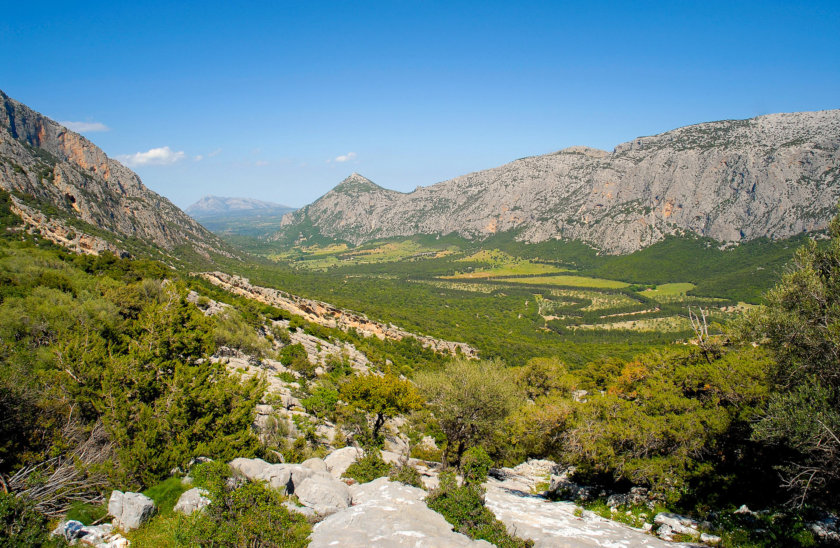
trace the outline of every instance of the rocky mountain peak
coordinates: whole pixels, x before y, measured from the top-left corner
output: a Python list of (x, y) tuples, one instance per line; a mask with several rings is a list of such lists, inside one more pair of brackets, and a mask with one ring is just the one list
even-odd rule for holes
[(384, 189), (359, 173), (354, 172), (331, 190), (334, 192), (353, 193), (360, 193), (384, 190)]
[(499, 167), (466, 175), (404, 194), (382, 188), (355, 174), (316, 202), (284, 217), (282, 230), (275, 238), (291, 242), (318, 236), (359, 244), (373, 239), (421, 234), (440, 235), (455, 233), (468, 239), (482, 239), (500, 232), (514, 232), (519, 240), (532, 243), (553, 239), (580, 240), (608, 253), (630, 253), (673, 235), (692, 233), (730, 244), (762, 237), (781, 238), (825, 228), (840, 198), (840, 110), (775, 114), (744, 120), (729, 120), (697, 124), (623, 143), (610, 152), (587, 147), (570, 147), (552, 154), (523, 158)]

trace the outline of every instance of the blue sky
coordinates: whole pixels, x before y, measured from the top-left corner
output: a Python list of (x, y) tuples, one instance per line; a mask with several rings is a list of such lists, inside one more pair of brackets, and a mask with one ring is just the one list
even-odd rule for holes
[(385, 187), (406, 191), (527, 156), (581, 144), (607, 149), (627, 140), (698, 122), (778, 112), (840, 108), (840, 1), (826, 2), (310, 2), (177, 2), (20, 2), (4, 5), (0, 28), (0, 90), (57, 120), (84, 123), (84, 134), (111, 155), (131, 164), (149, 187), (184, 207), (206, 194), (250, 197), (301, 206), (314, 200), (355, 170)]

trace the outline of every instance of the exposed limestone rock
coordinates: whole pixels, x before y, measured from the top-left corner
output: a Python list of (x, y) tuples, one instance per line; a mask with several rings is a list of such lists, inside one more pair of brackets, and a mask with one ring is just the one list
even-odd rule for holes
[(243, 476), (247, 479), (253, 481), (262, 478), (263, 473), (272, 466), (272, 465), (262, 459), (256, 458), (244, 458), (240, 457), (232, 460), (229, 465), (233, 470)]
[(783, 238), (825, 227), (835, 211), (840, 192), (840, 110), (765, 115), (747, 120), (732, 120), (699, 124), (624, 143), (611, 152), (575, 146), (552, 154), (521, 159), (496, 168), (473, 173), (404, 194), (380, 187), (355, 173), (316, 202), (282, 218), (285, 228), (275, 237), (291, 243), (319, 234), (357, 244), (374, 239), (419, 234), (443, 235), (455, 233), (470, 239), (482, 239), (500, 232), (519, 230), (517, 238), (530, 243), (552, 239), (581, 240), (610, 253), (629, 253), (658, 242), (666, 236), (691, 232), (723, 242), (742, 242), (760, 237)]
[(327, 303), (295, 296), (279, 290), (252, 285), (246, 278), (218, 272), (200, 274), (208, 281), (232, 293), (243, 296), (284, 309), (291, 313), (304, 317), (307, 321), (328, 327), (345, 330), (354, 329), (365, 336), (376, 336), (382, 339), (401, 340), (406, 337), (414, 337), (424, 346), (439, 352), (445, 352), (455, 355), (459, 353), (467, 357), (477, 357), (477, 351), (465, 343), (447, 341), (408, 332), (393, 325), (374, 321), (359, 313), (341, 309)]
[(212, 502), (208, 497), (208, 493), (205, 489), (197, 488), (192, 488), (183, 493), (182, 494), (174, 507), (174, 511), (183, 513), (189, 515), (196, 511), (201, 511)]
[(523, 490), (537, 478), (528, 479), (521, 476), (514, 479), (502, 481), (491, 479), (486, 483), (485, 505), (507, 526), (508, 531), (520, 537), (534, 540), (535, 548), (574, 547), (659, 547), (674, 546), (644, 532), (619, 523), (602, 518), (589, 511), (582, 511), (572, 502), (552, 502), (541, 496), (531, 494), (530, 489)]
[[(121, 242), (130, 236), (172, 252), (177, 246), (187, 245), (206, 256), (213, 252), (231, 256), (228, 246), (164, 198), (145, 187), (137, 175), (117, 161), (107, 157), (104, 152), (85, 138), (0, 92), (0, 188), (24, 193), (53, 206), (68, 216), (77, 218), (97, 228), (113, 232)], [(107, 247), (101, 238), (86, 234), (79, 241), (66, 235), (72, 232), (81, 233), (62, 224), (66, 230), (62, 236), (54, 229), (61, 220), (51, 215), (34, 215), (27, 211), (25, 221), (40, 229), (47, 238), (83, 252), (94, 253)], [(16, 209), (23, 210), (21, 202), (15, 199)]]
[(354, 447), (345, 447), (334, 451), (325, 457), (324, 461), (329, 472), (334, 478), (340, 478), (350, 465), (363, 456), (363, 451)]
[(346, 484), (327, 475), (318, 474), (308, 477), (296, 484), (294, 492), (301, 504), (310, 508), (321, 515), (328, 515), (334, 513), (350, 506), (351, 499), (350, 492)]
[(323, 459), (317, 458), (311, 458), (301, 463), (301, 466), (305, 467), (317, 472), (328, 472), (327, 464)]
[(114, 517), (114, 525), (126, 531), (136, 529), (151, 518), (155, 511), (155, 505), (152, 499), (140, 493), (128, 492), (124, 493), (115, 489), (111, 494), (108, 504), (108, 514)]
[(310, 548), (323, 548), (339, 546), (346, 548), (389, 548), (408, 547), (441, 548), (470, 547), (491, 548), (490, 544), (484, 541), (474, 541), (452, 530), (452, 526), (439, 514), (429, 509), (423, 501), (426, 491), (392, 482), (383, 477), (365, 484), (351, 486), (353, 506), (336, 513), (315, 525), (311, 538)]

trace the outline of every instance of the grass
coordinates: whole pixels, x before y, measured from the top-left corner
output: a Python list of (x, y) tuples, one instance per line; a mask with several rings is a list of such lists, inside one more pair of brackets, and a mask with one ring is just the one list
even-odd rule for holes
[(442, 276), (441, 279), (481, 279), (505, 276), (524, 276), (567, 272), (570, 270), (549, 265), (527, 261), (523, 261), (503, 265), (492, 268), (475, 270), (456, 274), (451, 276)]
[(163, 514), (171, 512), (183, 492), (188, 491), (189, 487), (184, 485), (180, 477), (172, 477), (144, 491), (143, 494), (154, 500), (158, 513)]
[(684, 296), (689, 291), (695, 288), (695, 284), (689, 283), (668, 283), (659, 285), (654, 289), (650, 289), (640, 292), (641, 295), (651, 298), (656, 299), (664, 297), (669, 297)]
[(558, 275), (556, 276), (541, 276), (522, 278), (506, 278), (503, 280), (498, 280), (508, 283), (512, 283), (534, 285), (543, 285), (567, 287), (575, 287), (601, 289), (621, 289), (629, 286), (631, 284), (624, 282), (599, 278), (571, 275)]
[(665, 317), (641, 319), (637, 320), (629, 320), (600, 324), (585, 324), (573, 326), (574, 329), (616, 330), (627, 330), (647, 332), (673, 332), (677, 333), (690, 330), (691, 326), (689, 320), (685, 318), (677, 316), (667, 316)]

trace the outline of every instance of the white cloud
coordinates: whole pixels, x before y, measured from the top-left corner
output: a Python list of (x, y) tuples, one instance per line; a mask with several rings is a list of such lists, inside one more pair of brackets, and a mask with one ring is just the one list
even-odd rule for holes
[(200, 161), (205, 157), (202, 155), (196, 155), (194, 158), (194, 159), (196, 162)]
[(172, 151), (168, 146), (151, 149), (145, 152), (139, 152), (134, 154), (117, 156), (118, 160), (127, 166), (131, 167), (149, 165), (169, 165), (177, 162), (183, 159), (186, 154), (182, 151)]
[(72, 131), (80, 133), (99, 132), (109, 131), (110, 129), (104, 124), (100, 122), (63, 121), (61, 120), (60, 124)]
[(357, 154), (354, 152), (350, 152), (346, 154), (338, 156), (333, 161), (341, 163), (356, 159)]

